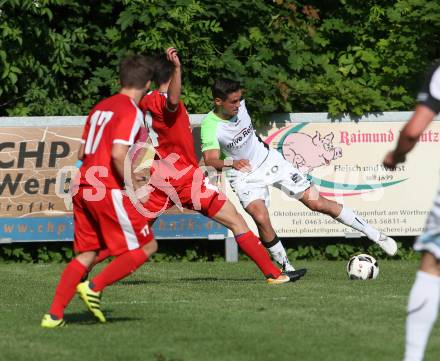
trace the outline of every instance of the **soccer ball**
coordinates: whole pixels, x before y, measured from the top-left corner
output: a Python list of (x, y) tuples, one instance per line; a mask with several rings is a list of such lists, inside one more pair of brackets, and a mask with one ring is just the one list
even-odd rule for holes
[(347, 273), (350, 279), (359, 279), (363, 280), (372, 279), (377, 279), (379, 272), (379, 267), (376, 259), (371, 256), (367, 254), (361, 254), (351, 257), (347, 265)]

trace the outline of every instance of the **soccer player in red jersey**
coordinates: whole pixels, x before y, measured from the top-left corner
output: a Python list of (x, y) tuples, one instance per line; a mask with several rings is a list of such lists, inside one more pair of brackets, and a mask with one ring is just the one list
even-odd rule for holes
[(305, 270), (300, 270), (284, 274), (272, 263), (270, 258), (260, 241), (249, 229), (243, 218), (232, 204), (204, 175), (198, 163), (195, 153), (188, 112), (180, 99), (181, 91), (181, 66), (177, 51), (173, 48), (168, 48), (165, 55), (156, 58), (154, 81), (159, 88), (151, 92), (140, 101), (140, 108), (144, 111), (150, 139), (156, 151), (156, 159), (153, 163), (149, 183), (148, 210), (159, 213), (175, 204), (179, 206), (198, 211), (224, 225), (232, 231), (239, 246), (257, 265), (265, 276), (268, 283), (278, 284), (296, 280), (304, 276)]
[[(85, 125), (78, 158), (82, 160), (79, 183), (74, 189), (73, 203), (74, 223), (74, 248), (77, 255), (66, 267), (57, 286), (51, 307), (41, 322), (41, 327), (52, 328), (64, 326), (64, 310), (77, 291), (89, 309), (100, 322), (105, 322), (105, 318), (100, 308), (101, 293), (104, 288), (125, 277), (142, 265), (157, 249), (157, 244), (149, 227), (148, 220), (137, 211), (134, 204), (123, 190), (124, 186), (124, 163), (130, 147), (135, 141), (143, 121), (143, 115), (137, 104), (149, 88), (153, 69), (151, 61), (140, 55), (126, 57), (121, 63), (120, 68), (121, 89), (119, 93), (101, 101), (91, 110)], [(94, 263), (97, 252), (104, 247), (116, 258), (90, 281), (80, 283), (82, 277), (86, 274), (89, 267)], [(134, 188), (139, 187), (134, 180)]]

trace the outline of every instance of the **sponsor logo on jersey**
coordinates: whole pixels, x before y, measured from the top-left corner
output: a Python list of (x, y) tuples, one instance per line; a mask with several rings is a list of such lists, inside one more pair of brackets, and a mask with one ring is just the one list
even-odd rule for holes
[(303, 178), (297, 173), (294, 173), (291, 178), (294, 183), (298, 183), (298, 182), (302, 181)]
[(249, 135), (251, 135), (253, 132), (253, 128), (252, 123), (249, 127), (242, 129), (239, 133), (234, 136), (232, 140), (227, 146), (229, 149), (237, 146), (244, 141), (246, 141)]

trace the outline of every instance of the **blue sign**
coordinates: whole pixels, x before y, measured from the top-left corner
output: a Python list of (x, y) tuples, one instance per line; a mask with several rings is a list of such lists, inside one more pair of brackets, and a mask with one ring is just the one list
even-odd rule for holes
[[(44, 217), (42, 218), (0, 218), (0, 243), (25, 242), (60, 241), (73, 241), (73, 217)], [(156, 239), (168, 239), (183, 238), (196, 239), (219, 238), (226, 238), (227, 234), (227, 229), (218, 223), (200, 214), (180, 214), (174, 215), (162, 214), (153, 225), (153, 229)]]

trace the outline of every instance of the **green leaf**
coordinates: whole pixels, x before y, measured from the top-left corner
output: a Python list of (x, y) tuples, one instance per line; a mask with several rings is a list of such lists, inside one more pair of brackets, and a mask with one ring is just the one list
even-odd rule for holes
[(9, 81), (10, 79), (11, 84), (15, 84), (17, 81), (17, 75), (14, 73), (10, 72), (8, 75)]
[(331, 258), (336, 259), (338, 258), (339, 254), (339, 250), (337, 246), (335, 245), (330, 245), (326, 247), (325, 250), (326, 255), (329, 255)]

